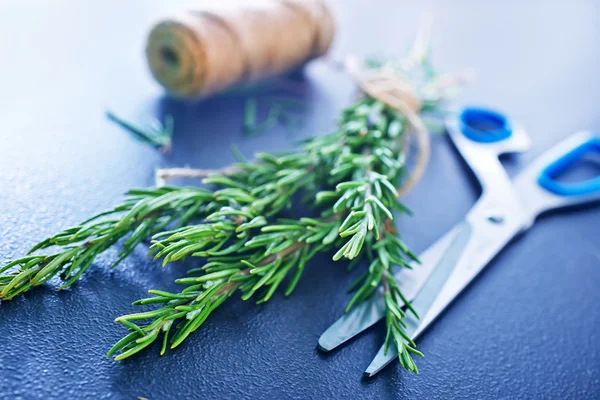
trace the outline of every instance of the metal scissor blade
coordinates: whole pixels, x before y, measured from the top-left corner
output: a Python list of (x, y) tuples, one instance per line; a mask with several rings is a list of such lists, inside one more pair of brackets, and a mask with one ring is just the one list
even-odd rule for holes
[[(381, 292), (376, 292), (368, 299), (358, 305), (339, 319), (322, 334), (318, 342), (319, 348), (324, 351), (330, 351), (369, 328), (385, 317), (385, 305)], [(435, 268), (444, 257), (459, 232), (464, 222), (456, 226), (419, 256), (422, 265), (416, 265), (414, 269), (403, 268), (394, 275), (401, 290), (408, 302), (415, 298)]]
[[(425, 283), (420, 292), (412, 302), (412, 306), (418, 314), (425, 314), (434, 302), (443, 288), (449, 276), (451, 276), (461, 257), (471, 237), (472, 231), (471, 225), (466, 221), (464, 221), (452, 230), (456, 233), (450, 246), (443, 254), (438, 264), (429, 278)], [(365, 372), (369, 377), (374, 375), (387, 365), (398, 356), (397, 350), (395, 346), (389, 346), (385, 353), (383, 345)], [(407, 327), (405, 330), (408, 336), (412, 337), (419, 327), (419, 321), (412, 315), (406, 318)]]
[[(524, 228), (524, 220), (517, 210), (510, 215), (506, 215), (501, 221), (494, 218), (489, 219), (488, 208), (482, 206), (475, 209), (468, 215), (465, 224), (471, 228), (463, 239), (462, 232), (453, 243), (452, 249), (447, 252), (441, 262), (412, 303), (413, 307), (422, 318), (418, 320), (411, 316), (406, 318), (407, 327), (405, 331), (413, 340), (421, 334), (442, 312), (450, 303), (512, 238)], [(373, 376), (393, 360), (398, 355), (391, 345), (386, 355), (382, 347), (364, 373), (368, 376)]]
[(453, 244), (464, 228), (465, 222), (464, 220), (452, 228), (449, 232), (439, 239), (425, 251), (419, 255), (420, 264), (413, 263), (413, 269), (403, 268), (393, 275), (398, 285), (400, 290), (408, 301), (412, 301), (419, 293), (433, 272), (445, 257), (447, 252), (451, 250)]
[(324, 351), (330, 351), (373, 325), (380, 320), (385, 313), (385, 305), (383, 297), (380, 293), (374, 293), (371, 299), (363, 302), (358, 305), (339, 319), (324, 332), (319, 339), (318, 344), (320, 349)]

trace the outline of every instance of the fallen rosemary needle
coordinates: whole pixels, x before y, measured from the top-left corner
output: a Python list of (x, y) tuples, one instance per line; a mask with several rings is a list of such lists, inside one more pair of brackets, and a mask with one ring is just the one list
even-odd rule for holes
[(139, 141), (149, 145), (159, 150), (164, 153), (168, 153), (171, 151), (174, 122), (172, 115), (166, 115), (164, 126), (159, 120), (154, 120), (149, 128), (143, 128), (135, 125), (120, 118), (110, 111), (106, 111), (107, 118), (119, 125), (128, 131)]
[[(200, 328), (213, 311), (238, 291), (244, 301), (253, 298), (260, 304), (272, 298), (279, 287), (285, 287), (285, 295), (291, 294), (316, 253), (332, 251), (334, 260), (352, 260), (351, 266), (364, 270), (352, 288), (354, 293), (348, 303), (347, 310), (370, 297), (377, 288), (382, 287), (385, 295), (387, 336), (386, 346), (394, 345), (403, 356), (399, 358), (401, 365), (409, 371), (419, 372), (410, 354), (422, 355), (404, 331), (406, 313), (412, 312), (393, 277), (395, 268), (407, 268), (415, 257), (393, 227), (394, 213), (408, 213), (408, 209), (397, 200), (397, 188), (407, 176), (405, 139), (410, 126), (406, 116), (373, 98), (365, 97), (343, 111), (334, 132), (305, 140), (298, 150), (280, 155), (258, 154), (254, 160), (240, 162), (233, 167), (214, 174), (203, 180), (206, 188), (165, 187), (145, 190), (131, 190), (121, 205), (61, 232), (35, 245), (26, 256), (10, 262), (0, 269), (0, 298), (6, 300), (54, 278), (62, 279), (61, 289), (71, 286), (90, 267), (96, 256), (118, 242), (123, 245), (115, 265), (130, 254), (139, 243), (151, 239), (150, 254), (163, 265), (190, 257), (199, 258), (201, 266), (189, 270), (187, 276), (176, 280), (182, 289), (175, 292), (149, 290), (151, 297), (134, 301), (135, 306), (155, 306), (145, 311), (121, 316), (116, 319), (129, 332), (107, 352), (117, 360), (132, 356), (158, 340), (161, 344), (160, 353), (180, 345), (191, 333)], [(427, 110), (436, 109), (445, 98), (428, 89), (437, 75), (430, 72), (428, 62), (421, 61), (400, 72), (409, 77), (420, 76), (424, 79), (410, 79)], [(303, 198), (314, 208), (309, 217), (283, 218), (282, 213)], [(250, 112), (246, 122), (257, 123)], [(48, 254), (38, 255), (38, 250), (47, 250)], [(427, 74), (416, 71), (427, 67)]]

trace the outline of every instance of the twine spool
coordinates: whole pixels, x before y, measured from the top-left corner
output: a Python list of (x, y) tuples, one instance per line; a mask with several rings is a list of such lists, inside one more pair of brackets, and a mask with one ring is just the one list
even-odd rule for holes
[(322, 0), (210, 0), (199, 4), (198, 8), (161, 21), (152, 29), (148, 39), (146, 53), (149, 66), (154, 77), (169, 93), (177, 97), (202, 97), (222, 90), (236, 84), (251, 82), (281, 74), (327, 52), (334, 37), (334, 23), (330, 12)]

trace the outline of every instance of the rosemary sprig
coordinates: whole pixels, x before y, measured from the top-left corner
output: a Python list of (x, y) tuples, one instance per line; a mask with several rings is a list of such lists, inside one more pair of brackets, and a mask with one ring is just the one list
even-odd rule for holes
[(357, 303), (367, 298), (372, 292), (374, 287), (383, 286), (386, 309), (386, 326), (387, 332), (384, 347), (386, 353), (392, 340), (398, 351), (400, 364), (407, 370), (417, 373), (419, 372), (410, 353), (423, 357), (422, 353), (416, 350), (416, 345), (405, 332), (406, 325), (404, 321), (406, 314), (403, 307), (419, 319), (419, 316), (411, 305), (403, 295), (393, 275), (392, 269), (394, 265), (405, 268), (411, 268), (407, 260), (418, 261), (417, 257), (409, 250), (407, 246), (399, 237), (390, 223), (386, 221), (384, 231), (381, 238), (372, 248), (374, 254), (366, 276), (362, 285), (351, 300)]
[(28, 254), (44, 249), (57, 247), (58, 251), (48, 255), (30, 255), (11, 261), (0, 269), (0, 299), (7, 300), (33, 287), (44, 283), (58, 275), (64, 282), (58, 289), (63, 289), (73, 284), (90, 266), (97, 256), (122, 239), (127, 238), (123, 243), (123, 247), (113, 267), (133, 252), (138, 244), (168, 226), (175, 227), (187, 225), (193, 218), (201, 215), (205, 204), (212, 199), (212, 193), (203, 189), (163, 187), (159, 189), (143, 190), (131, 190), (122, 204), (109, 211), (101, 213), (74, 227), (65, 230), (40, 242), (31, 248)]
[[(307, 262), (319, 251), (323, 251), (337, 239), (337, 222), (325, 222), (309, 219), (299, 221), (285, 221), (275, 225), (263, 226), (258, 234), (250, 240), (243, 240), (243, 250), (233, 246), (224, 251), (214, 250), (206, 251), (203, 255), (208, 256), (207, 263), (199, 269), (187, 271), (191, 274), (202, 273), (199, 275), (179, 279), (175, 282), (186, 286), (181, 292), (175, 293), (153, 290), (148, 291), (154, 296), (136, 301), (134, 305), (160, 304), (159, 309), (121, 316), (115, 320), (123, 325), (131, 332), (114, 345), (106, 355), (110, 357), (116, 354), (115, 359), (120, 360), (129, 357), (143, 349), (163, 335), (161, 355), (165, 352), (169, 343), (171, 348), (175, 348), (203, 324), (211, 313), (237, 290), (242, 291), (242, 300), (248, 300), (260, 291), (259, 304), (268, 301), (287, 276), (292, 276), (284, 293), (289, 296), (296, 286)], [(141, 320), (150, 322), (141, 326), (135, 323)], [(174, 332), (169, 341), (169, 334), (173, 328)]]

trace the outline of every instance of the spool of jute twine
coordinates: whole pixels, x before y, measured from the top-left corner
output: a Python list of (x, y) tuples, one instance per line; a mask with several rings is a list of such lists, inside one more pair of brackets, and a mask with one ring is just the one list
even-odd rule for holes
[(148, 38), (146, 52), (149, 67), (156, 80), (172, 95), (177, 97), (194, 98), (210, 95), (237, 84), (251, 82), (281, 74), (326, 53), (332, 42), (335, 30), (332, 15), (323, 0), (210, 0), (199, 2), (197, 8), (183, 12), (161, 21), (153, 27)]

